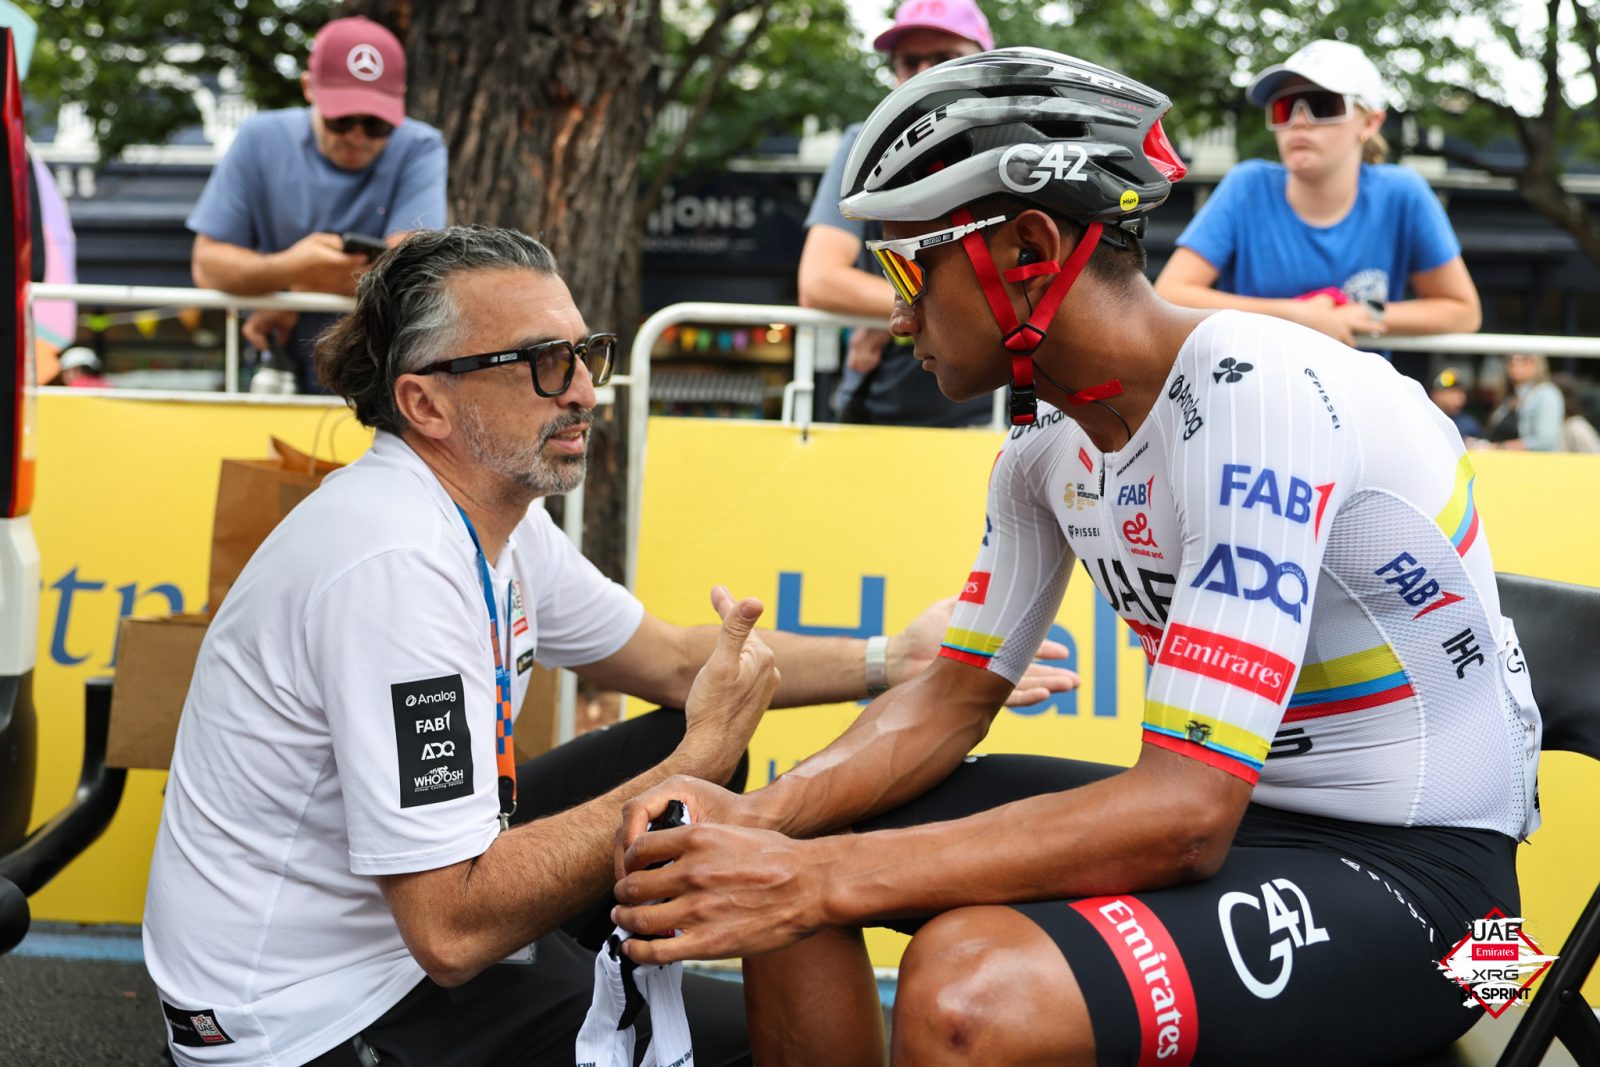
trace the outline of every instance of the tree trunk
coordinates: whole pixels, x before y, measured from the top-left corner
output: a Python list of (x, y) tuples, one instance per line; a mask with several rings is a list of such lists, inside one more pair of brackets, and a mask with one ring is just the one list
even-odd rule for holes
[[(440, 129), (449, 150), (449, 202), (452, 223), (509, 226), (535, 236), (551, 249), (591, 331), (614, 330), (629, 342), (638, 318), (642, 231), (633, 224), (643, 148), (656, 111), (661, 30), (659, 0), (467, 0), (449, 4), (404, 0), (345, 0), (345, 13), (367, 15), (391, 28), (405, 45), (408, 65), (407, 113)], [(625, 554), (626, 423), (621, 411), (597, 416), (586, 489), (586, 553), (609, 577), (623, 578)]]

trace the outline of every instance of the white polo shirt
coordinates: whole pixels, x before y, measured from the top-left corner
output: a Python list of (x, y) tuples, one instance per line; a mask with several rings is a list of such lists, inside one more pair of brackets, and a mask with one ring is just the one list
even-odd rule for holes
[[(205, 638), (180, 723), (148, 890), (143, 936), (147, 965), (161, 995), (178, 1064), (299, 1064), (348, 1039), (400, 1000), (424, 975), (402, 938), (374, 876), (438, 868), (482, 854), (498, 834), (494, 657), (477, 552), (456, 506), (427, 466), (401, 439), (379, 432), (368, 455), (328, 477), (264, 542), (233, 587)], [(520, 708), (534, 659), (548, 666), (578, 666), (611, 656), (637, 631), (644, 609), (630, 593), (603, 577), (536, 506), (517, 527), (490, 572), (506, 666), (513, 676), (513, 708)]]

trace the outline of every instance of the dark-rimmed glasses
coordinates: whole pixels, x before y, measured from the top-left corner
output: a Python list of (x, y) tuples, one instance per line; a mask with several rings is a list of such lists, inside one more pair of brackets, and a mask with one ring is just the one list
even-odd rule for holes
[(377, 117), (361, 115), (348, 115), (336, 118), (322, 117), (323, 125), (328, 132), (337, 135), (345, 135), (359, 124), (366, 137), (376, 140), (386, 139), (392, 135), (395, 129), (394, 125)]
[(578, 343), (563, 339), (549, 341), (519, 349), (452, 358), (427, 366), (414, 373), (425, 374), (440, 373), (459, 374), (525, 361), (529, 366), (535, 391), (540, 397), (553, 398), (561, 395), (571, 386), (578, 360), (582, 359), (595, 387), (608, 384), (613, 368), (618, 336), (608, 333), (597, 333)]
[(1303, 110), (1307, 121), (1314, 125), (1339, 123), (1352, 113), (1354, 101), (1351, 96), (1315, 87), (1300, 86), (1277, 93), (1268, 101), (1266, 109), (1266, 124), (1268, 129), (1275, 132), (1287, 128), (1292, 124), (1296, 111)]

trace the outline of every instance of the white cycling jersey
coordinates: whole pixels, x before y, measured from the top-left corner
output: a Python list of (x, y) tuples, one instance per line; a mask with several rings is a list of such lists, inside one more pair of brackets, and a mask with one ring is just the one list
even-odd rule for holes
[(1064, 413), (1041, 404), (1036, 424), (1012, 429), (991, 475), (985, 537), (940, 653), (1017, 681), (1055, 617), (1075, 558), (1139, 637), (1150, 663), (1142, 738), (1255, 783), (1254, 800), (1279, 808), (1371, 823), (1479, 827), (1523, 838), (1538, 825), (1534, 793), (1541, 725), (1512, 623), (1501, 616), (1488, 540), (1474, 504), (1474, 472), (1458, 432), (1419, 387), (1382, 360), (1280, 319), (1225, 310), (1208, 317), (1183, 344), (1157, 405), (1122, 450), (1103, 454)]

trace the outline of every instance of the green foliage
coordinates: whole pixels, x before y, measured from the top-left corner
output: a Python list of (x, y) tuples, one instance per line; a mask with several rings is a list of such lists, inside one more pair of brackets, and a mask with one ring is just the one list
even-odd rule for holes
[(201, 121), (192, 90), (203, 85), (215, 86), (219, 75), (233, 80), (261, 107), (291, 106), (302, 100), (297, 80), (315, 30), (330, 18), (336, 0), (25, 0), (20, 4), (37, 21), (40, 33), (24, 94), (48, 115), (63, 101), (82, 102), (95, 126), (104, 159), (113, 157), (130, 144), (165, 142), (175, 130)]

